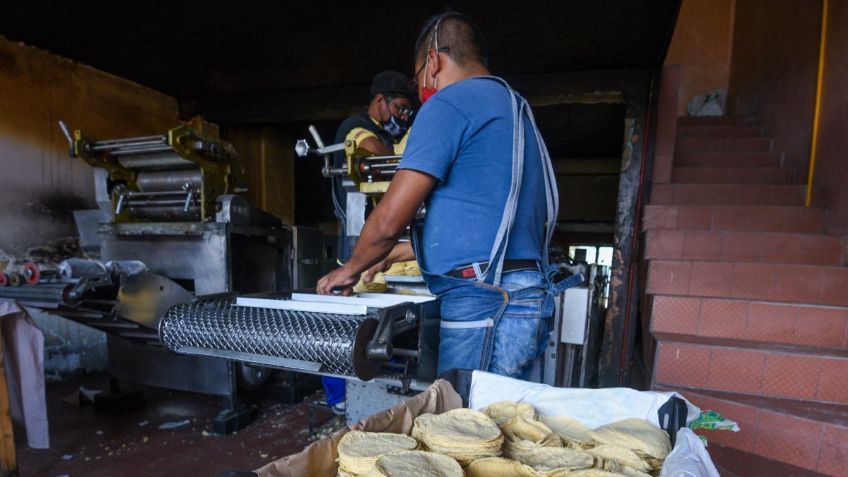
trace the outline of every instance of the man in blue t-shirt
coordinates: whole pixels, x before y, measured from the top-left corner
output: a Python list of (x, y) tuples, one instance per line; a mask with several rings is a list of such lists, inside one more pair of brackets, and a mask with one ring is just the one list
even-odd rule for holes
[[(546, 151), (524, 101), (512, 92), (504, 81), (490, 76), (482, 36), (470, 19), (455, 12), (432, 17), (423, 28), (416, 45), (415, 77), (422, 105), (398, 171), (383, 199), (368, 219), (348, 264), (320, 279), (316, 291), (329, 294), (335, 289), (347, 295), (362, 271), (384, 269), (390, 262), (417, 258), (428, 287), (441, 301), (439, 373), (455, 368), (481, 369), (517, 377), (525, 376), (529, 365), (542, 349), (549, 331), (553, 305), (551, 289), (542, 267), (549, 233), (545, 226), (556, 219), (556, 192)], [(416, 249), (396, 242), (423, 202), (427, 215), (414, 234)]]

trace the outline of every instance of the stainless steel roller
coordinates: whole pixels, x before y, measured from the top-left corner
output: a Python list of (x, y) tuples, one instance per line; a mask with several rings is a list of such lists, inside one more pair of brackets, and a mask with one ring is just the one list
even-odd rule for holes
[(11, 287), (13, 286), (0, 287), (0, 298), (31, 302), (57, 304), (62, 302), (65, 290), (70, 286), (66, 283), (60, 283), (56, 284), (41, 284), (37, 286), (27, 286)]
[(201, 170), (197, 169), (190, 169), (188, 170), (179, 170), (159, 171), (143, 172), (138, 174), (136, 182), (139, 191), (146, 192), (160, 192), (171, 191), (180, 192), (185, 190), (184, 187), (188, 183), (193, 189), (200, 189), (202, 182)]
[(156, 152), (136, 153), (119, 157), (118, 162), (124, 167), (129, 169), (148, 170), (155, 170), (196, 167), (196, 164), (184, 158), (171, 149), (170, 146), (164, 146), (165, 150)]
[(381, 362), (367, 358), (367, 346), (377, 327), (376, 311), (369, 308), (367, 314), (351, 315), (237, 306), (228, 298), (182, 304), (169, 309), (160, 322), (160, 339), (166, 348), (178, 354), (212, 356), (269, 366), (302, 370), (306, 372), (356, 376), (365, 380), (375, 378), (380, 372)]

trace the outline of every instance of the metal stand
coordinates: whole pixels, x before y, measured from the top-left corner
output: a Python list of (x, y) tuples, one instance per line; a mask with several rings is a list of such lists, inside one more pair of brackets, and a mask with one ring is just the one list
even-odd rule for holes
[(109, 392), (103, 393), (99, 393), (94, 396), (93, 404), (95, 411), (107, 414), (119, 414), (138, 409), (144, 406), (145, 402), (145, 398), (143, 389), (121, 389), (119, 381), (114, 378), (110, 379)]
[(257, 409), (239, 402), (236, 391), (237, 389), (237, 380), (235, 367), (237, 364), (233, 362), (227, 362), (228, 374), (228, 381), (230, 392), (223, 397), (225, 408), (215, 418), (212, 423), (213, 433), (221, 435), (229, 435), (247, 426), (255, 419)]

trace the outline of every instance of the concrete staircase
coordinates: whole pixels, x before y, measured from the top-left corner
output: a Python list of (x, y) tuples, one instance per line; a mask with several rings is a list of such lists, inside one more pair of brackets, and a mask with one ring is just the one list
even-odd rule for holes
[(741, 433), (707, 431), (703, 434), (729, 457), (718, 463), (729, 475), (848, 475), (848, 270), (845, 266), (845, 245), (839, 238), (824, 234), (825, 210), (803, 207), (805, 190), (795, 171), (782, 167), (780, 153), (772, 150), (772, 141), (748, 118), (679, 118), (671, 184), (654, 184), (644, 218), (647, 294), (652, 334), (657, 341), (653, 377), (653, 388), (678, 390), (702, 408), (713, 409), (739, 422)]

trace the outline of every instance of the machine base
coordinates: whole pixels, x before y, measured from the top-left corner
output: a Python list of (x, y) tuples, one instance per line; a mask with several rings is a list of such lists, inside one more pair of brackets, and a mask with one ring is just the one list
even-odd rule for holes
[(119, 414), (137, 409), (143, 407), (145, 403), (144, 391), (140, 389), (127, 391), (121, 391), (114, 389), (109, 392), (100, 393), (95, 395), (93, 403), (95, 411), (107, 414)]
[(254, 407), (243, 406), (235, 410), (227, 409), (218, 414), (212, 422), (212, 427), (213, 433), (221, 435), (228, 435), (242, 429), (251, 423), (256, 418), (256, 411)]

